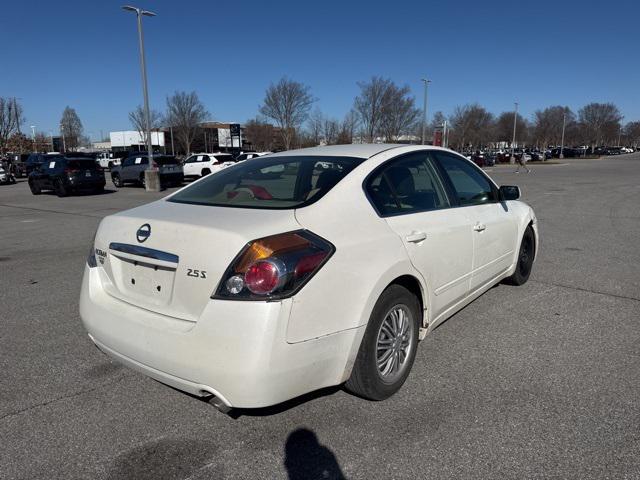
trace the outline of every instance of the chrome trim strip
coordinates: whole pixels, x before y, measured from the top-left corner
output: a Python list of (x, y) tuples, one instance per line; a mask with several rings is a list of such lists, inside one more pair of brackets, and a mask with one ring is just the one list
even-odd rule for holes
[(179, 256), (169, 253), (137, 245), (125, 244), (124, 243), (112, 242), (109, 246), (110, 250), (143, 257), (178, 264), (179, 262)]

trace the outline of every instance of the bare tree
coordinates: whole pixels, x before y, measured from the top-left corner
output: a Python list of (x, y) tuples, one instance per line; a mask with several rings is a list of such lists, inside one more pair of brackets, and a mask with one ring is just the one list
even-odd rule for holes
[(356, 113), (354, 110), (350, 110), (345, 116), (343, 120), (340, 125), (340, 129), (336, 143), (339, 144), (349, 144), (353, 143), (353, 138), (355, 134), (356, 129), (358, 125), (358, 118)]
[[(502, 112), (495, 121), (493, 131), (492, 140), (500, 142), (508, 142), (510, 145), (513, 139), (514, 113), (513, 111), (508, 111), (506, 112)], [(515, 118), (516, 124), (516, 143), (526, 142), (529, 136), (529, 124), (525, 118), (518, 113)]]
[(533, 137), (536, 142), (543, 148), (551, 145), (560, 145), (562, 141), (562, 127), (564, 121), (565, 127), (565, 141), (568, 137), (567, 132), (571, 131), (575, 121), (575, 115), (569, 107), (559, 106), (552, 106), (541, 110), (537, 110), (534, 114)]
[(410, 95), (410, 90), (408, 86), (400, 87), (396, 86), (393, 82), (390, 81), (383, 96), (381, 113), (380, 130), (386, 142), (396, 141), (400, 135), (409, 133), (418, 122), (421, 112), (415, 105), (415, 98)]
[(198, 132), (198, 126), (208, 118), (209, 114), (205, 107), (194, 90), (189, 93), (182, 91), (176, 91), (174, 94), (166, 99), (167, 106), (166, 121), (173, 128), (173, 132), (177, 140), (183, 151), (187, 155), (191, 153), (191, 147)]
[(14, 99), (0, 97), (0, 153), (5, 153), (7, 150), (7, 144), (11, 136), (16, 133), (19, 133), (19, 127), (24, 121), (21, 105)]
[[(143, 106), (138, 105), (133, 111), (129, 112), (129, 118), (132, 125), (139, 133), (143, 141), (144, 145), (148, 145), (148, 141), (146, 131), (146, 123), (145, 114)], [(156, 110), (150, 109), (150, 131), (157, 131), (162, 125), (164, 121), (162, 114)]]
[(308, 134), (312, 143), (315, 145), (319, 145), (323, 138), (322, 138), (325, 119), (324, 115), (319, 108), (316, 107), (309, 117), (308, 126)]
[(638, 147), (640, 144), (640, 121), (632, 121), (634, 122), (629, 122), (625, 125), (624, 129), (624, 133), (626, 138), (627, 146), (631, 146)]
[(81, 137), (83, 132), (83, 126), (75, 110), (67, 106), (63, 112), (60, 123), (60, 127), (65, 139), (65, 146), (67, 150), (75, 151), (80, 144)]
[(308, 112), (315, 100), (310, 93), (310, 88), (304, 84), (283, 77), (277, 84), (272, 84), (267, 88), (263, 104), (260, 108), (260, 112), (267, 117), (273, 119), (276, 123), (280, 130), (285, 149), (290, 149), (296, 131), (308, 117)]
[(341, 125), (339, 121), (334, 119), (326, 118), (323, 125), (323, 132), (324, 140), (327, 145), (333, 145), (337, 144), (340, 132)]
[(385, 99), (388, 91), (392, 84), (390, 80), (375, 76), (368, 82), (358, 82), (357, 84), (362, 92), (354, 100), (354, 109), (357, 113), (367, 141), (372, 142), (380, 130), (383, 116)]
[(277, 148), (273, 139), (277, 136), (274, 127), (260, 118), (256, 118), (248, 121), (245, 125), (244, 129), (245, 137), (252, 145), (255, 150), (260, 151), (271, 151)]
[(469, 104), (456, 107), (453, 114), (450, 118), (452, 128), (451, 135), (451, 144), (456, 144), (460, 150), (469, 145), (479, 147), (483, 144), (487, 143), (490, 136), (493, 125), (493, 115), (484, 108), (477, 104)]
[(621, 129), (621, 121), (623, 117), (618, 108), (613, 103), (591, 103), (578, 110), (579, 123), (583, 138), (593, 146), (603, 144), (608, 141), (616, 139)]

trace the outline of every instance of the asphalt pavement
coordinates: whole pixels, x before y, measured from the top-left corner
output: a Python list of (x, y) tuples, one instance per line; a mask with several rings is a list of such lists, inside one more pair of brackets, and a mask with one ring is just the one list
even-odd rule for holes
[(385, 402), (370, 402), (351, 396), (340, 388), (326, 389), (269, 409), (238, 411), (228, 417), (204, 402), (163, 385), (109, 361), (89, 341), (78, 316), (78, 299), (85, 258), (100, 218), (163, 196), (133, 186), (99, 195), (61, 198), (48, 194), (32, 196), (24, 179), (15, 185), (0, 186), (0, 478), (182, 479), (445, 478), (511, 478), (640, 479), (640, 153), (596, 160), (566, 159), (562, 165), (532, 165), (532, 174), (514, 174), (515, 166), (497, 166), (487, 170), (500, 184), (519, 184), (525, 200), (535, 208), (542, 238), (540, 254), (529, 282), (521, 287), (498, 285), (444, 323), (421, 343), (411, 375), (400, 392)]

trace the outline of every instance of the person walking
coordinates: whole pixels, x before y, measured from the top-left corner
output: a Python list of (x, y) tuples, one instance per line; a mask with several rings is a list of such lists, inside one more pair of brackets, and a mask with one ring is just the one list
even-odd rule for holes
[(523, 167), (526, 171), (526, 173), (530, 173), (530, 169), (528, 168), (526, 164), (525, 154), (523, 151), (519, 156), (515, 157), (518, 164), (517, 168), (515, 172), (516, 173), (520, 173), (520, 167)]

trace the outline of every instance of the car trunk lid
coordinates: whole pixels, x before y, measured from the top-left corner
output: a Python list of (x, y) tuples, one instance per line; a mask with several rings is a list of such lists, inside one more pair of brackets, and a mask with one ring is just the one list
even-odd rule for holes
[(229, 265), (244, 246), (251, 240), (300, 228), (292, 210), (266, 210), (216, 207), (175, 203), (161, 200), (156, 202), (105, 218), (101, 224), (96, 237), (95, 246), (99, 264), (107, 274), (103, 285), (107, 293), (121, 300), (161, 314), (196, 322)]

